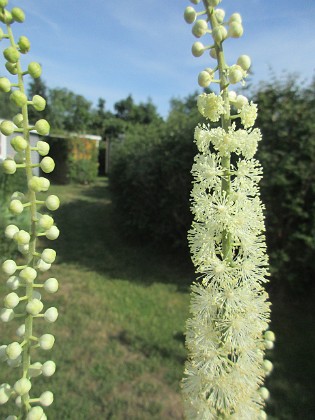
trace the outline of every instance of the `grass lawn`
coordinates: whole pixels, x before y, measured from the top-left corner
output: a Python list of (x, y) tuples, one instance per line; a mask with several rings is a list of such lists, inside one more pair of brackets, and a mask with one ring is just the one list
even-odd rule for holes
[[(51, 191), (62, 198), (62, 206), (55, 216), (56, 223), (61, 231), (61, 236), (55, 243), (58, 259), (48, 274), (60, 280), (60, 289), (55, 296), (44, 296), (43, 300), (46, 306), (58, 306), (60, 316), (56, 324), (49, 326), (37, 320), (35, 332), (53, 332), (56, 336), (55, 348), (48, 354), (39, 351), (37, 360), (44, 361), (51, 358), (57, 362), (57, 373), (51, 378), (38, 378), (34, 380), (34, 396), (48, 389), (55, 393), (55, 403), (46, 411), (50, 420), (131, 419), (183, 419), (179, 388), (186, 355), (183, 338), (184, 324), (188, 315), (189, 285), (195, 276), (188, 258), (171, 255), (146, 243), (133, 243), (122, 236), (113, 213), (106, 179), (99, 179), (93, 186), (54, 186)], [(273, 419), (315, 419), (313, 403), (314, 365), (314, 315), (311, 304), (274, 301), (273, 323), (277, 336), (277, 345), (270, 358), (274, 361), (275, 369), (269, 384), (272, 394), (269, 411)], [(12, 342), (17, 324), (13, 322), (0, 325), (1, 344)], [(2, 363), (0, 373), (0, 383), (10, 381), (10, 377), (17, 379), (18, 372), (8, 369)], [(0, 406), (0, 420), (13, 413), (13, 405)], [(5, 277), (1, 274), (0, 296), (5, 296)]]

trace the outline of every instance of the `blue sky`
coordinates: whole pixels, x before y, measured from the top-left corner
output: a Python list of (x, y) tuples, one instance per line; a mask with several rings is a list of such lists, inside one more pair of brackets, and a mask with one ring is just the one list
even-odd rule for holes
[[(96, 105), (98, 97), (104, 97), (107, 109), (112, 109), (114, 103), (131, 93), (137, 103), (151, 98), (161, 115), (167, 115), (170, 97), (186, 97), (198, 88), (197, 74), (206, 67), (212, 66), (214, 62), (207, 54), (200, 58), (193, 57), (190, 51), (192, 43), (196, 40), (191, 32), (191, 25), (184, 23), (183, 14), (185, 7), (192, 4), (186, 0), (65, 0), (61, 1), (41, 0), (9, 0), (9, 5), (22, 7), (27, 15), (25, 23), (14, 28), (16, 35), (27, 35), (31, 42), (31, 51), (26, 57), (27, 61), (39, 61), (43, 67), (43, 78), (49, 88), (64, 87), (84, 96)], [(311, 79), (314, 74), (315, 64), (315, 0), (223, 0), (221, 6), (227, 13), (240, 12), (243, 18), (244, 36), (240, 39), (229, 39), (224, 43), (228, 64), (233, 64), (241, 53), (250, 55), (253, 63), (253, 82), (257, 83), (268, 78), (271, 69), (280, 77), (285, 72), (298, 72), (302, 78)], [(201, 41), (210, 45), (210, 38), (203, 37)], [(195, 9), (202, 10), (199, 4)]]

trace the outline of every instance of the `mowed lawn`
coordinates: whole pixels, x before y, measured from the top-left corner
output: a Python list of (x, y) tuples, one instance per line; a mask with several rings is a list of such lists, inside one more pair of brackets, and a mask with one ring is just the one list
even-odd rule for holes
[[(51, 332), (56, 335), (56, 344), (51, 352), (37, 352), (37, 361), (52, 359), (58, 364), (56, 374), (50, 378), (35, 378), (32, 396), (37, 396), (46, 389), (55, 393), (55, 402), (46, 411), (50, 420), (135, 419), (183, 419), (183, 414), (180, 393), (180, 382), (186, 355), (183, 332), (189, 305), (189, 284), (195, 279), (188, 255), (177, 256), (143, 241), (133, 241), (125, 238), (114, 214), (109, 194), (107, 179), (103, 178), (90, 186), (72, 185), (52, 187), (51, 192), (59, 195), (63, 204), (54, 217), (62, 233), (57, 241), (41, 244), (56, 247), (58, 258), (48, 275), (59, 279), (60, 289), (56, 295), (43, 294), (44, 307), (57, 306), (60, 314), (58, 321), (51, 326), (40, 320), (35, 321), (35, 333)], [(273, 326), (277, 334), (276, 350), (268, 356), (274, 361), (275, 369), (268, 385), (272, 393), (269, 410), (273, 419), (314, 419), (315, 415), (313, 410), (314, 358), (314, 315), (311, 303), (283, 301), (274, 301)], [(8, 324), (0, 324), (1, 344), (15, 340), (14, 332), (18, 324), (14, 321)], [(2, 363), (0, 367), (0, 382), (17, 380), (18, 371), (9, 369)], [(0, 420), (13, 413), (14, 404), (0, 405)], [(1, 300), (5, 293), (5, 276), (1, 275)]]

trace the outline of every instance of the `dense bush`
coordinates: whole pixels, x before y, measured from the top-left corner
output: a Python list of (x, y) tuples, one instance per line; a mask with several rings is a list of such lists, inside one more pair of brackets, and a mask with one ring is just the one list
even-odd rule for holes
[(195, 147), (192, 141), (194, 128), (199, 118), (195, 106), (195, 94), (183, 101), (173, 100), (170, 114), (166, 122), (159, 121), (145, 126), (131, 124), (125, 132), (123, 141), (113, 143), (110, 182), (114, 204), (121, 216), (121, 220), (128, 234), (141, 235), (148, 237), (151, 241), (158, 242), (167, 241), (167, 245), (186, 245), (186, 233), (191, 220), (189, 209), (189, 198), (191, 186), (191, 179), (190, 172), (195, 152)]
[(315, 80), (306, 88), (300, 87), (296, 78), (292, 77), (284, 81), (274, 80), (261, 86), (255, 99), (260, 109), (257, 125), (262, 129), (263, 137), (258, 154), (263, 166), (265, 175), (261, 187), (263, 200), (266, 204), (267, 243), (269, 251), (272, 272), (275, 280), (281, 279), (289, 282), (295, 289), (304, 287), (312, 282), (315, 274), (315, 261), (314, 257), (315, 247), (315, 123), (313, 114), (315, 106)]
[[(315, 124), (312, 114), (315, 103), (315, 81), (303, 89), (293, 77), (282, 81), (273, 80), (268, 84), (262, 85), (254, 96), (260, 110), (257, 124), (263, 133), (263, 137), (257, 157), (261, 160), (265, 175), (261, 186), (262, 198), (266, 206), (267, 241), (274, 283), (284, 282), (295, 287), (310, 285), (315, 273)], [(171, 111), (167, 120), (158, 130), (129, 131), (125, 135), (124, 141), (114, 148), (111, 177), (111, 183), (113, 199), (122, 216), (122, 223), (128, 233), (144, 234), (152, 240), (174, 245), (186, 246), (186, 232), (190, 225), (189, 194), (191, 187), (190, 171), (196, 150), (193, 141), (194, 128), (200, 119), (196, 110), (195, 96), (191, 96), (184, 101), (173, 101)]]

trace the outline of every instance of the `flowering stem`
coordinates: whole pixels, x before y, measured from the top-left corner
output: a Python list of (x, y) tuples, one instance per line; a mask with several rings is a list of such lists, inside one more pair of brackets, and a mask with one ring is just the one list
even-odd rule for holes
[[(218, 63), (217, 67), (219, 74), (221, 95), (224, 103), (225, 112), (221, 116), (221, 126), (227, 133), (231, 124), (230, 111), (230, 107), (228, 95), (228, 80), (226, 74), (227, 67), (224, 54), (222, 42), (217, 44), (217, 41), (214, 45)], [(225, 175), (222, 177), (221, 190), (228, 197), (230, 193), (231, 183), (230, 169), (231, 159), (231, 153), (227, 156), (223, 156), (221, 163)], [(232, 251), (232, 238), (230, 232), (223, 230), (222, 235), (222, 258), (227, 261), (231, 262), (233, 258)], [(214, 9), (210, 5), (208, 0), (203, 0), (206, 11), (212, 30), (220, 25), (219, 24), (214, 14)]]

